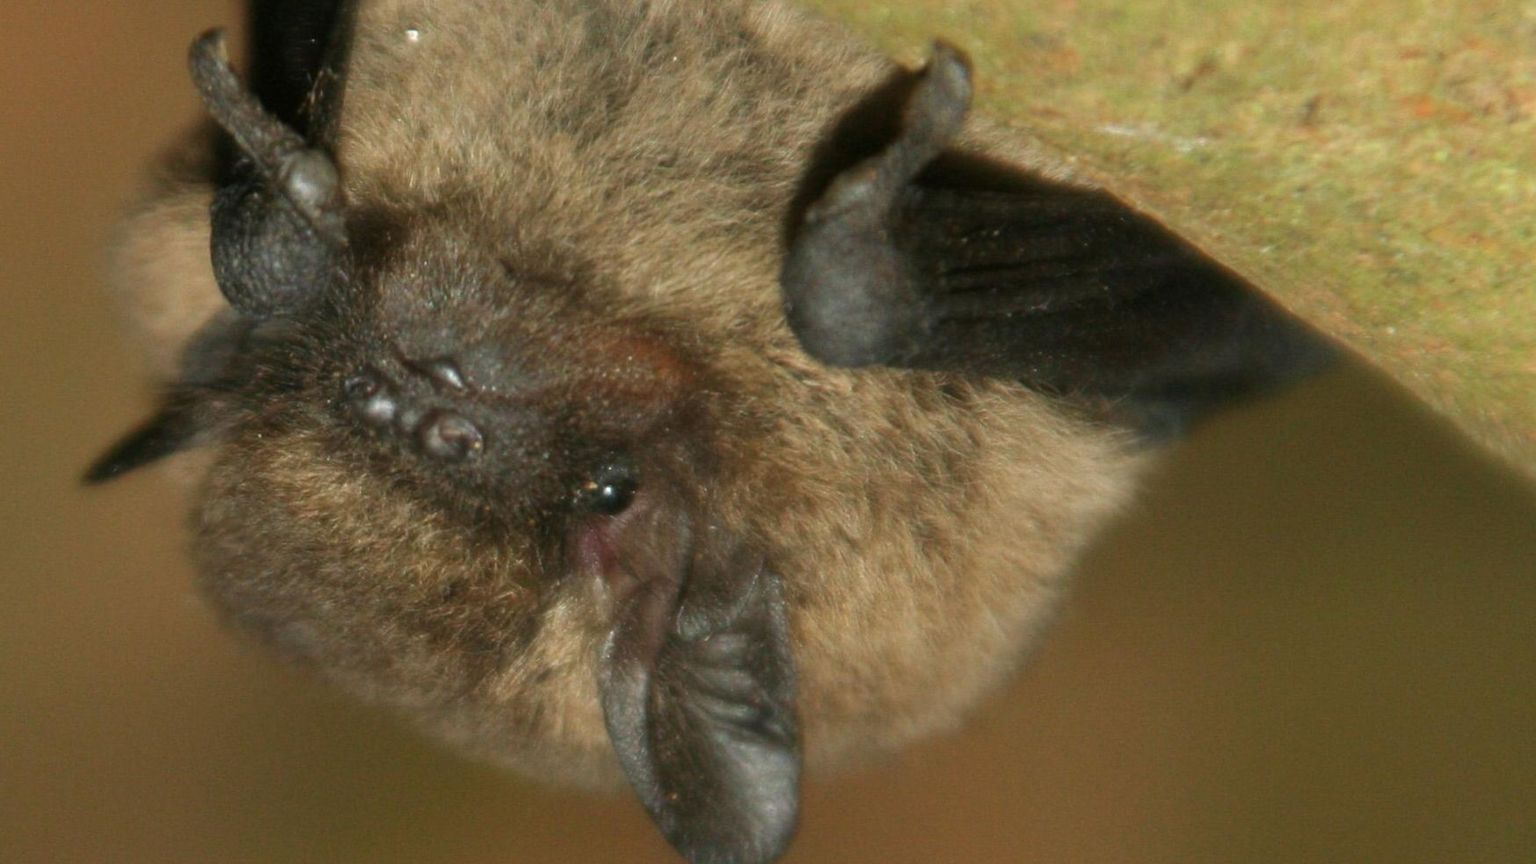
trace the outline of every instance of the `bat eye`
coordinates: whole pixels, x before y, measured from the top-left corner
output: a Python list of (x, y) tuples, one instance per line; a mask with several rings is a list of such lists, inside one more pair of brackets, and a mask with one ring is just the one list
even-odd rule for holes
[(603, 466), (580, 485), (576, 493), (576, 503), (580, 508), (603, 515), (613, 516), (623, 512), (631, 503), (638, 489), (638, 480), (632, 468), (621, 462), (614, 462)]

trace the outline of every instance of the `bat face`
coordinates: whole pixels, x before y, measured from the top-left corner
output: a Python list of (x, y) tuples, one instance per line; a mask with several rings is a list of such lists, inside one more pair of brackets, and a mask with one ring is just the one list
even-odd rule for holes
[[(1055, 448), (1080, 429), (1010, 389), (894, 375), (871, 386), (784, 368), (750, 355), (761, 348), (708, 350), (706, 334), (610, 316), (545, 292), (575, 293), (583, 287), (521, 282), (488, 257), (486, 267), (466, 272), (458, 249), (453, 273), (433, 273), (418, 242), (404, 242), (406, 272), (380, 269), (370, 302), (251, 340), (250, 363), (226, 410), (231, 416), (199, 505), (197, 550), (209, 590), (239, 621), (365, 689), (410, 702), (492, 713), (503, 726), (487, 744), (536, 759), (556, 746), (561, 774), (609, 757), (594, 686), (596, 665), (626, 581), (649, 578), (637, 558), (682, 554), (718, 535), (770, 562), (788, 597), (791, 623), (819, 641), (799, 660), (802, 702), (821, 702), (832, 741), (906, 735), (892, 721), (925, 727), (952, 710), (929, 687), (975, 689), (973, 661), (1031, 632), (1055, 592), (1055, 573), (1008, 533), (972, 539), (970, 521), (1051, 519), (1027, 493), (992, 486), (998, 478), (1021, 478), (1015, 463), (1031, 448)], [(1100, 506), (1099, 467), (1063, 491), (1081, 496), (1082, 515), (1067, 513), (1041, 527), (1067, 533)], [(1002, 631), (992, 645), (902, 646), (905, 640), (957, 634), (985, 623)], [(979, 566), (1012, 584), (1006, 593), (943, 597), (970, 582)], [(1013, 424), (1031, 430), (976, 448), (976, 438), (1002, 436)], [(1112, 438), (1081, 458), (1095, 458), (1115, 459)], [(891, 617), (891, 634), (871, 633), (871, 616)], [(877, 436), (852, 426), (870, 416), (882, 418)]]
[[(195, 332), (177, 324), (155, 334), (181, 349), (180, 370), (159, 415), (106, 456), (91, 475), (100, 480), (189, 445), (213, 451), (194, 509), (195, 553), (207, 594), (231, 622), (368, 698), (392, 704), (465, 749), (543, 776), (589, 784), (626, 777), (667, 837), (691, 860), (769, 860), (792, 832), (799, 767), (890, 747), (951, 723), (1009, 672), (1043, 622), (1078, 551), (1122, 503), (1144, 458), (1124, 431), (1046, 389), (1117, 404), (1197, 391), (1169, 372), (1190, 331), (1240, 339), (1272, 333), (1205, 264), (1101, 195), (1028, 178), (985, 188), (931, 170), (961, 126), (969, 90), (963, 60), (942, 48), (926, 76), (897, 75), (818, 25), (771, 4), (297, 4), (256, 6), (256, 44), (287, 38), (310, 50), (257, 56), (254, 94), (230, 72), (212, 35), (193, 45), (193, 77), (235, 154), (223, 168), (173, 185), (131, 222), (123, 266), (155, 304), (217, 309)], [(1226, 366), (1192, 363), (1193, 377), (1236, 390), (1246, 380)], [(1006, 327), (1037, 327), (1045, 309), (1046, 361)], [(1089, 292), (1060, 280), (1100, 265)], [(1026, 304), (976, 272), (1034, 292)], [(1098, 250), (1106, 230), (1131, 254)], [(168, 254), (207, 242), (208, 259)], [(867, 100), (896, 80), (894, 104)], [(1128, 272), (1127, 295), (1101, 299)]]

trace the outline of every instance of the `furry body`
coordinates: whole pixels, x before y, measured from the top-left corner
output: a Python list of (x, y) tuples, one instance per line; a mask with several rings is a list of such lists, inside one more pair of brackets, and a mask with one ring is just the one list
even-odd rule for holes
[(194, 445), (194, 552), (205, 593), (231, 623), (365, 698), (393, 706), (466, 751), (544, 778), (591, 786), (627, 779), (665, 835), (692, 862), (766, 862), (781, 853), (795, 826), (801, 764), (835, 764), (951, 726), (1012, 671), (1046, 621), (1081, 550), (1121, 507), (1151, 456), (1133, 432), (1164, 436), (1219, 403), (1315, 369), (1330, 353), (1217, 264), (1020, 142), (964, 122), (971, 86), (963, 55), (941, 44), (921, 75), (897, 69), (835, 29), (773, 1), (253, 0), (256, 60), (247, 86), (227, 67), (216, 32), (193, 43), (192, 76), (215, 122), (178, 145), (145, 203), (126, 221), (116, 263), (121, 293), (167, 391), (158, 414), (97, 463), (98, 481)]
[[(897, 744), (952, 723), (1009, 672), (1045, 619), (1080, 548), (1125, 499), (1140, 460), (1119, 434), (1021, 387), (928, 373), (830, 370), (806, 358), (783, 321), (776, 276), (783, 250), (782, 223), (811, 151), (837, 118), (891, 69), (840, 32), (775, 3), (432, 3), (391, 0), (362, 6), (337, 157), (350, 199), (391, 219), (368, 318), (350, 323), (407, 343), (465, 339), (493, 353), (500, 344), (570, 364), (552, 375), (589, 382), (628, 376), (649, 393), (676, 363), (709, 389), (678, 398), (710, 416), (707, 447), (721, 468), (713, 495), (719, 523), (759, 544), (782, 576), (788, 601), (807, 753), (813, 762)], [(204, 589), (232, 620), (367, 697), (396, 705), (467, 749), (543, 775), (589, 782), (615, 773), (592, 682), (601, 633), (602, 585), (565, 565), (559, 541), (458, 517), (327, 414), (348, 357), (322, 355), (328, 333), (297, 340), (294, 390), (280, 404), (244, 404), (216, 442), (194, 516)], [(205, 257), (210, 178), (183, 167), (128, 224), (119, 271), (161, 369), (221, 302)], [(635, 363), (651, 344), (670, 359)]]

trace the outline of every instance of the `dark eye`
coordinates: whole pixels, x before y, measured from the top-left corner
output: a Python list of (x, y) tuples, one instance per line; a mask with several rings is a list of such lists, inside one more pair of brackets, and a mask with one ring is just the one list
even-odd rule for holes
[(616, 461), (605, 464), (580, 485), (576, 493), (576, 504), (583, 509), (603, 515), (613, 516), (623, 512), (631, 503), (638, 489), (638, 480), (633, 469), (626, 463)]

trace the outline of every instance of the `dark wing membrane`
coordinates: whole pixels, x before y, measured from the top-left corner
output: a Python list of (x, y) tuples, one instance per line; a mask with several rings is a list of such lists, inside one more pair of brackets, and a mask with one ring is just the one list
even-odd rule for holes
[(250, 0), (247, 15), (250, 55), (249, 85), (267, 111), (313, 143), (329, 143), (340, 108), (341, 88), (335, 84), (345, 78), (345, 65), (355, 19), (357, 0)]
[(1273, 305), (1243, 281), (1160, 226), (1106, 194), (1038, 183), (1035, 188), (996, 192), (923, 185), (921, 181), (905, 193), (891, 232), (915, 277), (923, 333), (895, 363), (914, 368), (961, 371), (1014, 378), (1045, 392), (1102, 401), (1153, 436), (1175, 433), (1193, 419), (1235, 398), (1279, 386), (1326, 365), (1334, 352), (1322, 339)]
[(836, 366), (881, 365), (1012, 378), (1039, 390), (1085, 401), (1154, 438), (1175, 434), (1208, 410), (1239, 396), (1277, 386), (1327, 364), (1333, 349), (1237, 277), (1156, 223), (1103, 192), (1056, 183), (944, 149), (960, 127), (970, 96), (969, 72), (960, 53), (941, 44), (906, 98), (900, 130), (880, 153), (834, 174), (793, 226), (783, 274), (787, 316), (808, 353)]

